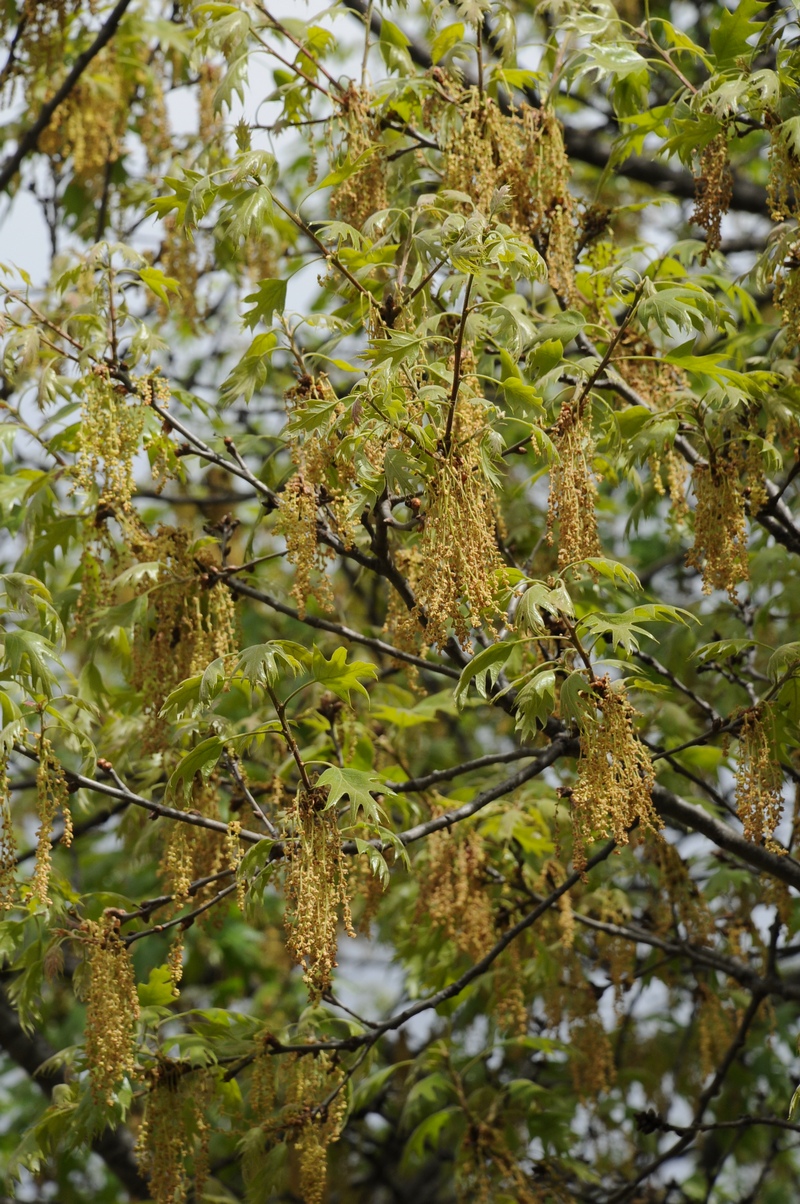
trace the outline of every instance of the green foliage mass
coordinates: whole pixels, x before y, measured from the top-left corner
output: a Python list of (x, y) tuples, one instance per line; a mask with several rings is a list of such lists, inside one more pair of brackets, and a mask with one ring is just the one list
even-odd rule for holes
[(796, 488), (800, 423), (800, 46), (793, 4), (581, 0), (338, 0), (317, 14), (296, 4), (176, 0), (9, 0), (2, 6), (3, 188), (15, 214), (46, 225), (52, 250), (43, 275), (7, 239), (0, 267), (0, 586), (0, 1175), (18, 1200), (385, 1204), (682, 1202), (783, 1204), (797, 1193), (800, 724), (800, 522)]

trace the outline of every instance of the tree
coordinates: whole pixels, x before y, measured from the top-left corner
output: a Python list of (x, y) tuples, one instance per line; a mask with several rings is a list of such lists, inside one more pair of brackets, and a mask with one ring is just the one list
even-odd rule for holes
[(800, 700), (798, 459), (800, 300), (800, 53), (790, 4), (575, 0), (391, 4), (340, 0), (318, 17), (261, 0), (220, 3), (8, 0), (3, 10), (6, 153), (0, 183), (17, 204), (39, 205), (53, 250), (46, 280), (33, 279), (16, 247), (3, 270), (2, 717), (0, 1166), (21, 1201), (442, 1201), (787, 1201), (797, 1185), (798, 811)]

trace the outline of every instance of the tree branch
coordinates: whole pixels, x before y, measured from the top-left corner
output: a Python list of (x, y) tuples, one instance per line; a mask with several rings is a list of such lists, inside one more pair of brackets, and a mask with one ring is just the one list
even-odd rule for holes
[(111, 39), (132, 0), (119, 0), (90, 46), (78, 56), (63, 83), (50, 100), (43, 104), (34, 122), (22, 135), (16, 148), (7, 158), (0, 169), (0, 192), (7, 189), (25, 157), (37, 147), (39, 138), (48, 125), (54, 113), (74, 89), (89, 64)]

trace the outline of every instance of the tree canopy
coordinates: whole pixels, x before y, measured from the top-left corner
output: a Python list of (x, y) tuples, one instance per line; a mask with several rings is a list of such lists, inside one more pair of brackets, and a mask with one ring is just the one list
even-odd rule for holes
[(48, 270), (34, 270), (24, 245), (2, 252), (0, 744), (0, 1172), (17, 1200), (388, 1204), (786, 1202), (800, 1176), (799, 1064), (800, 528), (796, 491), (800, 421), (800, 30), (789, 0), (543, 0), (336, 0), (323, 11), (273, 0), (7, 0), (2, 7), (2, 189), (13, 214), (48, 231)]

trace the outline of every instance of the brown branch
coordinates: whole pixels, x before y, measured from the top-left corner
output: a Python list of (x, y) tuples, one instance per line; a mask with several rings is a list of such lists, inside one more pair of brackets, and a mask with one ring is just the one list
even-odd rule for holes
[(511, 762), (536, 755), (536, 750), (530, 747), (522, 747), (507, 753), (491, 754), (444, 769), (432, 771), (426, 775), (401, 781), (386, 781), (387, 788), (401, 793), (412, 792), (422, 792), (437, 784), (491, 765)]
[(122, 939), (127, 947), (149, 935), (159, 935), (175, 927), (189, 928), (196, 918), (237, 890), (238, 884), (235, 881), (222, 889), (210, 899), (189, 912), (164, 923), (153, 926), (128, 935)]
[(458, 680), (460, 674), (458, 670), (437, 662), (427, 660), (398, 648), (380, 639), (367, 636), (342, 624), (307, 614), (301, 617), (296, 609), (279, 601), (263, 591), (233, 578), (226, 578), (226, 583), (233, 592), (253, 599), (290, 618), (297, 620), (314, 629), (326, 631), (339, 636), (351, 642), (360, 644), (384, 655), (416, 666), (432, 673)]
[(37, 147), (39, 138), (50, 122), (55, 111), (71, 93), (89, 64), (111, 39), (132, 0), (119, 0), (90, 46), (78, 56), (64, 81), (50, 100), (43, 104), (36, 119), (21, 137), (16, 148), (7, 158), (0, 169), (0, 192), (8, 189), (24, 158)]
[(800, 890), (800, 863), (790, 856), (773, 853), (763, 846), (747, 840), (728, 825), (717, 819), (698, 806), (684, 801), (657, 783), (652, 792), (653, 803), (661, 816), (705, 836), (718, 847), (731, 853), (757, 870)]
[(735, 1035), (715, 1073), (711, 1081), (702, 1093), (696, 1106), (692, 1126), (688, 1126), (686, 1132), (671, 1146), (655, 1158), (637, 1174), (636, 1178), (619, 1191), (608, 1197), (606, 1204), (620, 1204), (631, 1197), (638, 1187), (665, 1163), (677, 1157), (691, 1145), (698, 1130), (694, 1127), (700, 1122), (711, 1101), (718, 1093), (732, 1065), (746, 1042), (748, 1032), (754, 1020), (764, 996), (762, 992), (755, 992), (752, 997)]
[[(397, 1030), (416, 1016), (460, 995), (473, 981), (486, 973), (497, 959), (519, 935), (530, 927), (593, 868), (608, 858), (617, 846), (612, 839), (587, 862), (584, 871), (576, 871), (569, 875), (561, 885), (501, 937), (484, 956), (455, 981), (427, 998), (418, 1001), (386, 1021), (376, 1024), (367, 1033), (312, 1043), (282, 1043), (275, 1039), (269, 1042), (269, 1051), (276, 1054), (293, 1052), (305, 1055), (314, 1055), (321, 1050), (356, 1050), (366, 1045), (372, 1046), (386, 1033)], [(254, 1060), (254, 1055), (248, 1055), (228, 1071), (224, 1078), (232, 1079)]]

